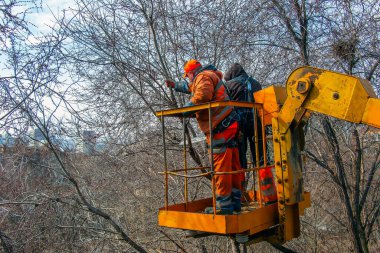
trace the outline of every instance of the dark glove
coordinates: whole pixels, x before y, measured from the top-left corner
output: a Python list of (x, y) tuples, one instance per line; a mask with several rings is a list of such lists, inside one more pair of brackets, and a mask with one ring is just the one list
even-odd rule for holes
[(175, 82), (173, 80), (167, 79), (169, 80), (165, 80), (165, 82), (166, 86), (170, 88), (174, 88), (175, 86)]
[[(188, 117), (194, 114), (196, 112), (194, 111), (187, 111), (189, 112), (184, 112), (183, 115), (184, 117)], [(188, 102), (183, 106), (186, 107), (192, 106), (196, 105), (194, 104), (190, 101)]]

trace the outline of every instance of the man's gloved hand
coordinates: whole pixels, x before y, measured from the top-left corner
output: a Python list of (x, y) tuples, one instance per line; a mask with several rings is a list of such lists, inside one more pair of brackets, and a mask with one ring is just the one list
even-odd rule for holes
[[(194, 111), (187, 111), (189, 112), (184, 112), (183, 115), (184, 117), (188, 117), (194, 114), (196, 112)], [(196, 105), (194, 104), (190, 101), (188, 102), (183, 106), (186, 107), (192, 106)]]
[(170, 88), (174, 88), (175, 86), (175, 82), (173, 80), (169, 79), (165, 80), (165, 82), (166, 86)]

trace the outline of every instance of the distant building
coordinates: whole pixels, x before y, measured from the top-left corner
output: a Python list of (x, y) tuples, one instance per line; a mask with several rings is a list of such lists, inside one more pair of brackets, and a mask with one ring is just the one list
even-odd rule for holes
[(98, 136), (95, 147), (95, 151), (100, 153), (105, 152), (105, 151), (107, 147), (107, 140), (104, 138), (99, 138)]
[[(105, 139), (99, 138), (99, 135), (95, 131), (91, 130), (86, 130), (82, 132), (82, 135), (76, 138), (72, 138), (67, 136), (63, 136), (55, 135), (49, 136), (51, 142), (54, 146), (62, 151), (74, 152), (73, 151), (90, 155), (94, 154), (98, 152), (103, 152), (106, 148), (106, 143)], [(4, 151), (4, 149), (8, 148), (12, 148), (16, 145), (23, 145), (30, 148), (40, 148), (47, 145), (47, 141), (43, 133), (40, 129), (34, 129), (26, 135), (17, 138), (13, 137), (7, 133), (0, 134), (0, 153)]]
[(0, 134), (0, 146), (5, 147), (13, 147), (15, 144), (15, 140), (12, 136), (7, 133), (3, 134)]
[(4, 142), (5, 144), (5, 141), (1, 133), (0, 136), (0, 147), (4, 147), (5, 146)]
[(34, 146), (36, 147), (40, 147), (46, 143), (46, 140), (44, 136), (42, 131), (41, 130), (37, 128), (36, 130), (35, 128), (32, 138), (34, 141)]
[(83, 153), (87, 154), (91, 154), (95, 153), (95, 147), (97, 140), (97, 133), (96, 135), (95, 131), (89, 130), (85, 130), (82, 135), (83, 145)]

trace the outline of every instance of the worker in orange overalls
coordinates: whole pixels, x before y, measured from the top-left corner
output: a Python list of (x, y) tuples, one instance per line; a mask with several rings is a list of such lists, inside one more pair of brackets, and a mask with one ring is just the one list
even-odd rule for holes
[[(206, 142), (210, 147), (210, 130), (213, 134), (213, 159), (215, 172), (228, 172), (241, 170), (236, 138), (238, 129), (237, 115), (231, 106), (212, 108), (212, 129), (209, 129), (209, 117), (208, 110), (204, 110), (196, 112), (196, 116), (200, 129), (206, 136)], [(213, 65), (202, 66), (200, 62), (192, 58), (184, 64), (184, 78), (189, 78), (190, 84), (185, 81), (176, 83), (171, 80), (166, 80), (166, 85), (176, 91), (191, 94), (191, 100), (184, 106), (190, 106), (215, 101), (228, 101), (229, 98), (222, 80), (222, 73), (216, 69)], [(214, 175), (215, 179), (217, 214), (231, 214), (235, 211), (241, 211), (241, 190), (244, 177), (244, 173), (232, 174)], [(206, 208), (205, 213), (212, 213), (213, 208)]]

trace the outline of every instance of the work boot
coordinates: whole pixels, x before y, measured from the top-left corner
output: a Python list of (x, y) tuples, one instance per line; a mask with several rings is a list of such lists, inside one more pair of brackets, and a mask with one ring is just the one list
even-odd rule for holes
[[(234, 209), (232, 204), (231, 197), (230, 195), (226, 196), (222, 196), (218, 195), (216, 197), (216, 214), (225, 215), (232, 214)], [(213, 207), (207, 207), (204, 212), (210, 214), (213, 213)]]
[(240, 190), (236, 188), (232, 188), (232, 203), (234, 212), (241, 212), (241, 200), (242, 194), (241, 190)]
[[(233, 213), (233, 212), (232, 208), (228, 209), (223, 209), (217, 208), (216, 211), (216, 215), (232, 215)], [(212, 214), (214, 213), (213, 208), (214, 207), (206, 207), (204, 211), (205, 214)]]
[(268, 206), (273, 204), (277, 202), (277, 200), (273, 201), (265, 202), (265, 206)]

